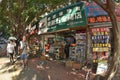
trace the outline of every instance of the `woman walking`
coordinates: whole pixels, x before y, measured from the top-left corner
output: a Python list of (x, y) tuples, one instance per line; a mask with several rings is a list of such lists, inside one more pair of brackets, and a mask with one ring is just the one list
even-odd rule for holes
[(14, 53), (14, 47), (13, 40), (10, 40), (7, 46), (7, 52), (8, 54), (10, 59), (10, 63), (12, 63), (13, 65), (14, 61), (13, 57)]

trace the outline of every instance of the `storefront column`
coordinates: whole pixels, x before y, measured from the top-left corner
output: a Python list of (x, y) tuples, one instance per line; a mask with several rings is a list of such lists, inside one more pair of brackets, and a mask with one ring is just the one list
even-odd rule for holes
[(86, 56), (86, 60), (92, 60), (91, 47), (91, 43), (90, 32), (89, 27), (88, 25), (87, 31), (86, 35), (87, 33), (87, 45)]
[(42, 35), (42, 46), (43, 52), (42, 50), (43, 53), (41, 54), (45, 54), (45, 35)]
[(42, 35), (41, 38), (41, 48), (44, 49), (44, 44), (45, 46), (44, 41), (44, 35)]

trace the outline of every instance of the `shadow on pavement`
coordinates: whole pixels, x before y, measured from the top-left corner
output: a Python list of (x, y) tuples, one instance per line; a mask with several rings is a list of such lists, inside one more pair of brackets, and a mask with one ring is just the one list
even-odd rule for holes
[(1, 73), (6, 73), (7, 72), (11, 73), (16, 71), (19, 70), (16, 66), (17, 65), (12, 64), (9, 62), (2, 64), (1, 69), (0, 67)]
[[(66, 65), (61, 64), (57, 61), (51, 61), (45, 60), (47, 61), (42, 61), (39, 59), (32, 58), (34, 59), (30, 59), (28, 63), (28, 67), (27, 68), (23, 68), (19, 61), (16, 61), (14, 65), (12, 65), (9, 63), (9, 59), (7, 59), (7, 62), (3, 63), (2, 62), (2, 67), (0, 67), (0, 71), (3, 73), (8, 72), (8, 73), (12, 73), (12, 80), (85, 80), (83, 79), (84, 75), (82, 71), (76, 72), (71, 70), (70, 68), (66, 67), (64, 66)], [(0, 60), (4, 60), (6, 59), (2, 59)]]
[[(41, 72), (40, 74), (36, 71), (30, 68), (26, 69), (23, 69), (17, 77), (16, 75), (16, 80), (49, 80), (47, 77), (46, 73), (44, 72), (43, 71), (44, 76), (41, 75)], [(46, 77), (45, 78), (45, 76), (46, 76)]]
[[(37, 64), (36, 63), (38, 62), (30, 61), (29, 60), (29, 64), (27, 68), (22, 68), (22, 69), (19, 74), (19, 75), (16, 76), (16, 80), (49, 80), (48, 77), (47, 73), (45, 72), (47, 71), (36, 69), (37, 68)], [(20, 65), (20, 67), (21, 67), (21, 66)], [(14, 78), (14, 77), (13, 76), (13, 78)]]

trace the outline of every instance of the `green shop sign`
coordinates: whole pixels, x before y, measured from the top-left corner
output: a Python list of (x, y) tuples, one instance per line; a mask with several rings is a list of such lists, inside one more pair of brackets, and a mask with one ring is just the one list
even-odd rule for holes
[(75, 3), (77, 4), (69, 5), (68, 6), (58, 10), (54, 12), (49, 14), (47, 17), (47, 22), (48, 32), (51, 32), (63, 29), (75, 27), (84, 26), (87, 24), (86, 22), (85, 7), (84, 3)]

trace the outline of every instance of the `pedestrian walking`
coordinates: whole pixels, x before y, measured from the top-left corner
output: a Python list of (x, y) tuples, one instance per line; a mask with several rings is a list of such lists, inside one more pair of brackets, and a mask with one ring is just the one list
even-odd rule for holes
[(28, 51), (29, 47), (28, 49), (28, 44), (26, 40), (26, 36), (23, 36), (22, 41), (20, 41), (20, 51), (21, 53), (20, 58), (22, 59), (23, 67), (27, 67), (28, 65), (27, 61), (28, 63)]
[(13, 65), (14, 62), (13, 56), (14, 54), (14, 47), (13, 40), (10, 40), (8, 44), (7, 45), (7, 54), (9, 55), (10, 61)]

